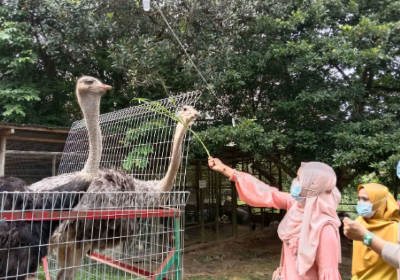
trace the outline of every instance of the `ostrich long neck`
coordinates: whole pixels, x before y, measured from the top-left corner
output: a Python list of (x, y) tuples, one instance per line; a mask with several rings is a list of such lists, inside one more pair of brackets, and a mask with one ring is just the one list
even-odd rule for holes
[(180, 167), (181, 162), (182, 150), (182, 145), (183, 141), (187, 128), (182, 124), (178, 122), (175, 132), (174, 136), (170, 163), (169, 167), (165, 176), (161, 182), (161, 191), (169, 191), (172, 189), (175, 178)]
[(99, 168), (101, 156), (102, 148), (101, 132), (99, 122), (100, 108), (100, 104), (101, 96), (88, 95), (83, 98), (78, 97), (79, 101), (84, 117), (86, 125), (88, 131), (89, 141), (89, 155), (84, 167), (82, 171), (90, 174), (94, 174)]

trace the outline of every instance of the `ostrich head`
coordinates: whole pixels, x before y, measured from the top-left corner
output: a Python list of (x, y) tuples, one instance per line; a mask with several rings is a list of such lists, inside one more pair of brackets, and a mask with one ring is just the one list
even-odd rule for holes
[(78, 98), (84, 98), (84, 95), (96, 95), (101, 97), (102, 96), (107, 92), (105, 91), (112, 89), (112, 87), (108, 85), (104, 84), (97, 79), (93, 77), (87, 76), (82, 76), (77, 82), (76, 88), (76, 92), (78, 96)]
[(183, 123), (187, 125), (191, 125), (194, 121), (198, 115), (198, 111), (196, 111), (193, 107), (185, 105), (184, 107), (183, 105), (183, 110), (179, 112), (179, 117), (183, 122)]

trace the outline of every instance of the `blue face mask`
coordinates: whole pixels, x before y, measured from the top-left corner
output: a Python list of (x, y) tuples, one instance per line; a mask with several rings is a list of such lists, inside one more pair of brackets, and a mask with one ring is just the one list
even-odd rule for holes
[[(291, 185), (290, 192), (291, 195), (296, 201), (300, 202), (304, 201), (305, 198), (308, 198), (306, 197), (300, 197), (300, 194), (303, 188), (300, 184), (297, 178), (293, 180)], [(306, 190), (312, 191), (314, 190), (307, 189)]]
[(296, 201), (300, 202), (304, 201), (305, 198), (304, 197), (300, 197), (300, 194), (302, 190), (302, 186), (299, 183), (297, 179), (294, 179), (292, 182), (290, 190), (291, 197), (292, 196)]
[[(357, 206), (357, 213), (361, 216), (365, 218), (371, 218), (386, 202), (388, 196), (386, 196), (386, 197), (378, 201), (374, 203), (358, 201)], [(373, 205), (378, 203), (383, 200), (384, 199), (385, 199), (385, 201), (379, 208), (374, 211), (372, 209)]]

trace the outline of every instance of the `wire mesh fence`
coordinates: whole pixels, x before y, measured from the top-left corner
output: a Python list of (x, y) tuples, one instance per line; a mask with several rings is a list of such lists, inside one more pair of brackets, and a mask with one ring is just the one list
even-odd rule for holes
[[(61, 152), (40, 152), (30, 153), (23, 151), (11, 150), (6, 152), (6, 159), (5, 172), (6, 176), (10, 176), (17, 177), (24, 180), (27, 184), (31, 184), (51, 176), (55, 176), (57, 173), (57, 168), (60, 163), (61, 159)], [(29, 146), (29, 143), (24, 144)]]
[[(181, 255), (183, 246), (184, 208), (189, 193), (184, 192), (186, 170), (190, 136), (175, 120), (150, 110), (147, 104), (101, 115), (100, 120), (103, 147), (100, 166), (104, 174), (108, 175), (105, 170), (111, 170), (141, 186), (131, 190), (143, 190), (134, 192), (126, 191), (120, 188), (102, 189), (101, 193), (89, 186), (87, 193), (29, 192), (11, 193), (1, 192), (1, 205), (0, 238), (0, 279), (26, 279), (31, 277), (45, 279), (112, 279), (116, 278), (133, 279), (182, 279), (182, 262)], [(58, 171), (59, 175), (82, 170), (88, 157), (89, 151), (88, 134), (85, 122), (81, 120), (74, 123), (71, 128), (58, 169), (52, 165), (52, 173)], [(200, 93), (193, 92), (158, 101), (166, 109), (180, 114), (188, 108), (183, 105), (195, 106)], [(152, 188), (167, 175), (172, 175), (171, 192), (164, 192), (165, 189)], [(180, 164), (176, 173), (169, 168), (173, 159)], [(173, 142), (178, 138), (182, 140), (178, 148)], [(21, 183), (21, 191), (26, 190), (25, 184)]]
[[(125, 171), (139, 180), (154, 180), (161, 179), (166, 172), (170, 161), (173, 136), (177, 122), (170, 118), (150, 110), (147, 103), (139, 106), (101, 115), (100, 122), (102, 137), (103, 152), (100, 164), (102, 168), (112, 168)], [(71, 128), (57, 174), (62, 174), (82, 170), (88, 155), (88, 134), (83, 120), (74, 123)], [(158, 101), (160, 105), (164, 106), (167, 110), (177, 113), (184, 105), (195, 106), (200, 94), (199, 92), (193, 92), (173, 97), (173, 101), (169, 98)], [(185, 183), (185, 174), (190, 138), (190, 134), (186, 134), (182, 147), (182, 163), (175, 182), (175, 190), (183, 190)]]
[[(188, 192), (153, 192), (149, 193), (137, 192), (99, 192), (85, 193), (49, 192), (43, 193), (21, 192), (4, 193), (0, 194), (1, 209), (0, 236), (0, 279), (25, 279), (29, 278), (56, 279), (181, 279), (182, 271), (181, 255), (183, 250), (183, 224), (184, 208), (188, 196)], [(72, 207), (78, 201), (86, 207)]]

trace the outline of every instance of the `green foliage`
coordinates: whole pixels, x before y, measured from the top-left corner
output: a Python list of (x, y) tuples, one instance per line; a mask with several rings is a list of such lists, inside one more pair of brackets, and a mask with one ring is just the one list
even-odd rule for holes
[(132, 129), (128, 130), (125, 137), (124, 144), (125, 146), (129, 146), (131, 142), (140, 138), (143, 138), (147, 136), (150, 130), (163, 127), (165, 123), (164, 120), (160, 120), (162, 121), (154, 121), (146, 122), (142, 124), (137, 128)]
[[(235, 127), (229, 126), (222, 126), (215, 128), (211, 128), (201, 132), (198, 134), (207, 146), (212, 147), (210, 151), (213, 156), (223, 151), (224, 147), (228, 145), (235, 145), (240, 150), (246, 152), (253, 152), (254, 156), (259, 159), (263, 156), (256, 152), (273, 148), (272, 147), (270, 140), (264, 137), (264, 130), (262, 126), (258, 124), (255, 119), (250, 119), (248, 120), (244, 120), (238, 123)], [(207, 155), (202, 148), (200, 143), (194, 140), (191, 147), (192, 151), (192, 156), (199, 157), (205, 157)]]
[[(137, 98), (135, 99), (139, 101), (140, 104), (142, 102), (150, 106), (146, 107), (144, 107), (148, 110), (164, 116), (166, 116), (184, 125), (195, 137), (202, 146), (208, 157), (210, 157), (210, 154), (207, 148), (204, 144), (200, 137), (186, 124), (178, 117), (172, 112), (170, 111), (159, 103), (155, 101), (152, 101), (141, 98)], [(176, 107), (176, 103), (173, 98), (170, 98), (170, 99)]]
[[(123, 161), (123, 169), (128, 171), (134, 168), (145, 169), (149, 161), (147, 156), (151, 153), (154, 153), (154, 150), (151, 144), (140, 144), (133, 147), (127, 157)], [(165, 120), (160, 120), (158, 121), (152, 121), (146, 122), (142, 124), (138, 127), (133, 129), (129, 129), (126, 133), (123, 143), (126, 148), (136, 142), (140, 143), (144, 142), (149, 134), (149, 132), (153, 132), (153, 129), (163, 127), (165, 123)]]
[[(2, 78), (0, 84), (0, 104), (3, 108), (2, 113), (3, 117), (22, 116), (26, 116), (26, 110), (23, 104), (26, 102), (36, 101), (40, 100), (39, 95), (39, 91), (29, 77), (23, 77), (34, 70), (34, 66), (36, 55), (32, 50), (34, 47), (34, 39), (28, 35), (30, 26), (23, 22), (16, 22), (10, 21), (8, 7), (4, 6), (0, 6), (0, 51), (2, 55), (0, 59), (0, 72)], [(21, 10), (16, 16), (23, 16), (24, 14)]]
[(128, 171), (135, 167), (136, 168), (142, 169), (146, 168), (146, 167), (149, 162), (148, 157), (149, 154), (154, 152), (154, 150), (151, 144), (140, 144), (132, 149), (130, 153), (128, 155), (123, 161), (123, 169)]
[[(349, 185), (358, 176), (375, 172), (381, 182), (394, 186), (394, 178), (385, 171), (391, 168), (391, 157), (397, 155), (400, 136), (400, 69), (398, 64), (400, 57), (400, 0), (356, 1), (348, 0), (287, 1), (273, 0), (205, 1), (187, 1), (178, 5), (161, 7), (162, 11), (197, 66), (224, 106), (219, 106), (156, 10), (145, 13), (137, 1), (121, 0), (116, 2), (84, 0), (78, 1), (35, 0), (30, 1), (14, 0), (0, 7), (0, 105), (3, 110), (0, 121), (26, 122), (55, 125), (68, 125), (71, 120), (80, 118), (73, 90), (74, 78), (84, 74), (93, 75), (114, 86), (114, 90), (102, 100), (102, 113), (137, 104), (136, 95), (155, 100), (165, 96), (166, 88), (172, 95), (193, 90), (203, 90), (202, 101), (196, 105), (206, 118), (203, 122), (199, 121), (196, 130), (214, 156), (232, 141), (240, 149), (272, 162), (289, 174), (294, 174), (301, 161), (316, 160), (326, 162), (336, 168), (339, 188)], [(234, 128), (230, 125), (232, 116), (242, 120), (258, 120), (241, 122)], [(199, 148), (194, 155), (206, 156)]]

